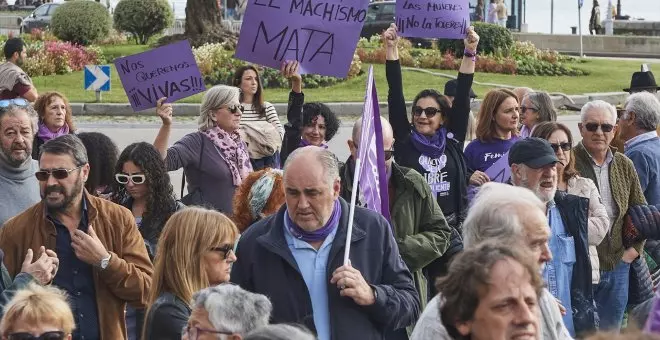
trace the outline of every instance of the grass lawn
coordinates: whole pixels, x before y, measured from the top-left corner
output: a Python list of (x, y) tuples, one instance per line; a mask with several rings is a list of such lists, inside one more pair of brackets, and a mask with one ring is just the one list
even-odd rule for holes
[[(552, 77), (507, 75), (484, 73), (477, 73), (474, 81), (519, 86), (526, 86), (550, 92), (561, 92), (567, 94), (577, 94), (599, 92), (617, 92), (628, 85), (633, 72), (639, 70), (640, 64), (636, 61), (590, 59), (577, 66), (591, 71), (591, 76), (577, 77)], [(63, 92), (71, 102), (94, 102), (95, 92), (83, 90), (83, 71), (64, 75), (37, 77), (32, 80), (40, 93), (52, 90)], [(305, 93), (308, 100), (327, 102), (352, 101), (363, 101), (366, 74), (329, 88), (305, 89)], [(413, 71), (403, 71), (405, 98), (411, 100), (421, 89), (430, 88), (443, 89), (446, 78)], [(112, 77), (112, 90), (103, 94), (103, 102), (114, 103), (123, 103), (128, 102), (117, 74), (113, 66)], [(102, 47), (104, 51), (115, 56), (128, 55), (146, 50), (148, 48), (132, 45)], [(381, 102), (385, 100), (387, 88), (384, 65), (375, 65), (374, 70)], [(287, 102), (289, 89), (266, 89), (266, 100), (273, 102)], [(481, 99), (490, 88), (475, 84), (474, 90)], [(180, 101), (187, 103), (201, 102), (201, 94)], [(431, 70), (429, 71), (455, 75), (456, 71)], [(363, 65), (363, 70), (368, 70), (368, 65)]]

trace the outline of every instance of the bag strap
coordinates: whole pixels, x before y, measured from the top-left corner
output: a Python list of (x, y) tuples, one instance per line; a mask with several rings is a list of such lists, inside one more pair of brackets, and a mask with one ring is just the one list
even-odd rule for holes
[[(198, 168), (201, 173), (201, 168), (203, 161), (203, 155), (205, 142), (204, 144), (205, 135), (202, 135), (202, 141), (200, 154), (198, 162)], [(183, 195), (186, 182), (185, 169), (184, 167), (182, 178), (180, 197), (181, 199), (185, 195)]]

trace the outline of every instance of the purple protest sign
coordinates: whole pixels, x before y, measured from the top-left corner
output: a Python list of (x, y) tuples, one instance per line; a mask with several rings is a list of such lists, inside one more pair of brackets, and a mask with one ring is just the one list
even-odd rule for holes
[(431, 38), (462, 39), (466, 36), (468, 28), (470, 24), (469, 7), (469, 0), (398, 0), (396, 10), (396, 22), (400, 35), (404, 37)]
[(347, 76), (366, 15), (369, 0), (355, 0), (347, 2), (340, 0), (325, 0), (321, 1), (305, 0), (247, 0), (248, 4), (242, 25), (235, 57), (250, 62), (279, 69), (284, 61), (295, 60), (300, 61), (300, 73), (305, 74), (312, 73), (343, 78)]
[[(507, 183), (511, 177), (511, 169), (508, 163), (508, 152), (507, 152), (488, 168), (485, 172), (489, 178), (491, 182)], [(472, 202), (472, 200), (479, 190), (479, 186), (469, 185), (467, 195), (468, 193), (468, 201)]]
[(205, 91), (204, 81), (198, 68), (189, 41), (182, 41), (133, 55), (116, 59), (114, 63), (125, 91), (134, 111), (140, 111), (150, 108), (156, 107), (157, 100), (162, 97), (168, 97), (167, 102), (172, 102)]

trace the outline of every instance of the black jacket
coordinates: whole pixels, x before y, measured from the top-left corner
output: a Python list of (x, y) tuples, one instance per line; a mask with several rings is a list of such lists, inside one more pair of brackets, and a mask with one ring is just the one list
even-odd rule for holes
[(144, 335), (143, 340), (180, 340), (182, 337), (182, 328), (186, 325), (191, 312), (190, 307), (184, 302), (169, 292), (165, 292), (159, 296), (150, 308), (146, 317), (146, 322), (144, 326)]
[[(329, 254), (326, 274), (331, 336), (332, 340), (356, 339), (365, 340), (385, 339), (384, 333), (404, 328), (414, 323), (420, 313), (420, 304), (411, 274), (401, 259), (390, 226), (380, 214), (356, 206), (352, 234), (350, 258), (353, 267), (359, 270), (366, 281), (376, 290), (377, 298), (374, 305), (365, 307), (357, 305), (352, 299), (341, 297), (338, 287), (329, 283), (333, 272), (342, 265), (348, 224), (349, 206), (343, 199), (339, 198), (342, 208), (338, 229)], [(286, 205), (277, 213), (253, 225), (242, 235), (237, 248), (237, 260), (232, 266), (231, 281), (252, 292), (266, 295), (273, 302), (272, 323), (301, 323), (310, 329), (315, 330), (311, 301), (308, 289), (285, 239), (283, 223)]]

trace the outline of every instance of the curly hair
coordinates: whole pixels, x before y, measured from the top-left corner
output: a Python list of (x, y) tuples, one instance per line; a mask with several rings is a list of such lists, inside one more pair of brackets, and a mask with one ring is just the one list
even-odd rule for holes
[(97, 195), (97, 189), (104, 187), (111, 187), (114, 182), (114, 168), (117, 162), (118, 156), (118, 149), (115, 143), (107, 135), (97, 132), (84, 132), (77, 135), (83, 143), (87, 151), (90, 168), (90, 172), (85, 187), (90, 194)]
[[(266, 112), (264, 107), (263, 90), (262, 81), (258, 70), (255, 66), (251, 65), (246, 65), (238, 68), (233, 77), (232, 81), (232, 85), (240, 89), (243, 75), (246, 71), (250, 70), (254, 71), (256, 75), (257, 84), (257, 90), (254, 96), (252, 106), (255, 112), (259, 114), (262, 118), (266, 116)], [(240, 100), (242, 104), (243, 101), (243, 94), (241, 90)]]
[(326, 131), (325, 137), (326, 141), (330, 141), (334, 137), (338, 130), (341, 122), (333, 111), (325, 104), (318, 102), (311, 102), (303, 104), (302, 122), (303, 126), (313, 126), (315, 123), (318, 116), (321, 116), (325, 119)]
[[(172, 184), (164, 162), (160, 154), (151, 144), (144, 142), (140, 142), (131, 144), (124, 149), (119, 157), (115, 167), (115, 173), (122, 173), (124, 164), (129, 161), (132, 162), (141, 169), (145, 176), (145, 183), (148, 187), (148, 193), (146, 209), (142, 218), (142, 227), (139, 229), (143, 237), (153, 242), (157, 240), (161, 233), (165, 223), (176, 210), (177, 206)], [(112, 201), (119, 204), (122, 204), (131, 198), (125, 186), (113, 180), (112, 189)]]
[(73, 132), (76, 130), (73, 122), (73, 118), (71, 106), (67, 98), (62, 94), (58, 92), (53, 91), (51, 92), (47, 92), (39, 96), (39, 97), (34, 104), (34, 108), (38, 115), (39, 123), (43, 122), (43, 118), (45, 115), (47, 108), (55, 98), (60, 98), (64, 102), (65, 108), (65, 121), (71, 132)]
[[(274, 214), (285, 203), (285, 196), (283, 182), (283, 176), (281, 171), (268, 168), (251, 173), (241, 184), (236, 190), (233, 199), (233, 208), (234, 214), (232, 218), (237, 227), (242, 234), (249, 226), (258, 220)], [(267, 198), (264, 205), (264, 198)], [(262, 196), (269, 195), (266, 197)], [(272, 181), (267, 180), (272, 179)]]

